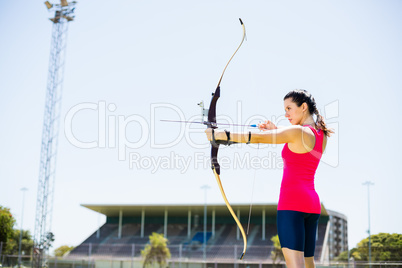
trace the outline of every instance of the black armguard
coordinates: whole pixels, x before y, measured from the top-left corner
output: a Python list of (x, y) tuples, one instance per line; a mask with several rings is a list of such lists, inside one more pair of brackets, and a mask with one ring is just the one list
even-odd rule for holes
[(233, 142), (231, 142), (230, 135), (230, 131), (224, 130), (226, 134), (227, 138), (227, 139), (226, 143), (227, 141), (226, 145), (230, 146)]
[(251, 131), (249, 131), (249, 135), (248, 142), (245, 144), (250, 144), (251, 138)]

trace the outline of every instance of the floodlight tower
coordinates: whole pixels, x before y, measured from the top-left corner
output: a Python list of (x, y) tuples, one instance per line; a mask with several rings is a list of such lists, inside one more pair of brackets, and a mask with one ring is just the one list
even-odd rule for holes
[(369, 237), (368, 236), (369, 240), (368, 247), (369, 252), (369, 256), (368, 260), (369, 264), (369, 268), (371, 268), (371, 233), (370, 216), (370, 186), (375, 184), (370, 181), (367, 181), (362, 184), (363, 185), (367, 185), (368, 201), (368, 232), (367, 230)]
[(54, 17), (50, 18), (53, 24), (47, 86), (41, 149), (39, 177), (38, 185), (34, 237), (34, 246), (32, 267), (35, 268), (47, 267), (47, 258), (49, 248), (54, 239), (51, 229), (55, 174), (60, 112), (63, 77), (65, 51), (68, 26), (68, 22), (73, 21), (74, 17), (75, 1), (69, 3), (67, 0), (61, 0), (59, 4), (52, 4), (47, 0), (45, 4), (49, 11), (54, 11)]

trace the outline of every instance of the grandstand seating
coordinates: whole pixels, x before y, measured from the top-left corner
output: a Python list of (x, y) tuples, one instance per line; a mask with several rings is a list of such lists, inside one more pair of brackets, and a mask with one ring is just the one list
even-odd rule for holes
[[(147, 224), (144, 230), (144, 236), (141, 238), (141, 225), (138, 223), (122, 224), (121, 237), (118, 237), (118, 224), (105, 223), (99, 230), (99, 237), (97, 237), (97, 231), (88, 237), (83, 243), (70, 252), (69, 257), (73, 258), (81, 256), (102, 257), (111, 257), (128, 258), (140, 256), (140, 252), (149, 241), (149, 237), (153, 232), (164, 233), (164, 228), (163, 224)], [(167, 228), (167, 237), (169, 241), (169, 248), (173, 258), (203, 258), (203, 226), (201, 225), (193, 228), (189, 238), (186, 224), (169, 224)], [(215, 236), (212, 236), (212, 232), (207, 232), (207, 247), (206, 252), (209, 260), (221, 260), (239, 258), (243, 249), (243, 242), (241, 237), (237, 241), (237, 225), (233, 224), (216, 224), (215, 229)], [(260, 258), (263, 256), (269, 257), (273, 248), (273, 244), (270, 238), (276, 234), (276, 224), (266, 224), (266, 239), (262, 240), (262, 230), (261, 225), (251, 223), (248, 238), (248, 246), (247, 259)], [(325, 224), (319, 224), (318, 233), (318, 245), (322, 244), (325, 233)], [(316, 255), (316, 259), (320, 253), (317, 246)], [(211, 231), (211, 226), (208, 226), (208, 230)]]

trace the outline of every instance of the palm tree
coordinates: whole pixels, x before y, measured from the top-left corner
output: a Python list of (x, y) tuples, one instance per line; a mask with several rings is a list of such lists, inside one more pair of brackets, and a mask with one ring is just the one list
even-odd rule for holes
[(168, 239), (167, 239), (161, 234), (155, 233), (151, 233), (153, 234), (149, 236), (149, 242), (150, 243), (145, 246), (144, 250), (141, 250), (141, 254), (143, 258), (143, 268), (144, 268), (149, 265), (151, 265), (155, 263), (159, 263), (159, 267), (165, 267), (167, 263), (167, 260), (171, 258), (171, 254), (169, 248), (167, 247)]

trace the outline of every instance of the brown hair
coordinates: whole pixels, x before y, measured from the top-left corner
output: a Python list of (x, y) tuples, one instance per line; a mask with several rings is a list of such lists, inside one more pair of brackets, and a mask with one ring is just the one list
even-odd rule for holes
[(334, 131), (331, 129), (327, 128), (327, 126), (322, 115), (319, 112), (316, 106), (316, 104), (315, 100), (312, 95), (305, 90), (301, 89), (297, 89), (292, 91), (285, 95), (284, 100), (291, 98), (294, 103), (299, 107), (304, 103), (306, 103), (308, 107), (309, 113), (312, 115), (316, 115), (317, 119), (316, 119), (315, 123), (318, 129), (321, 129), (328, 138)]

